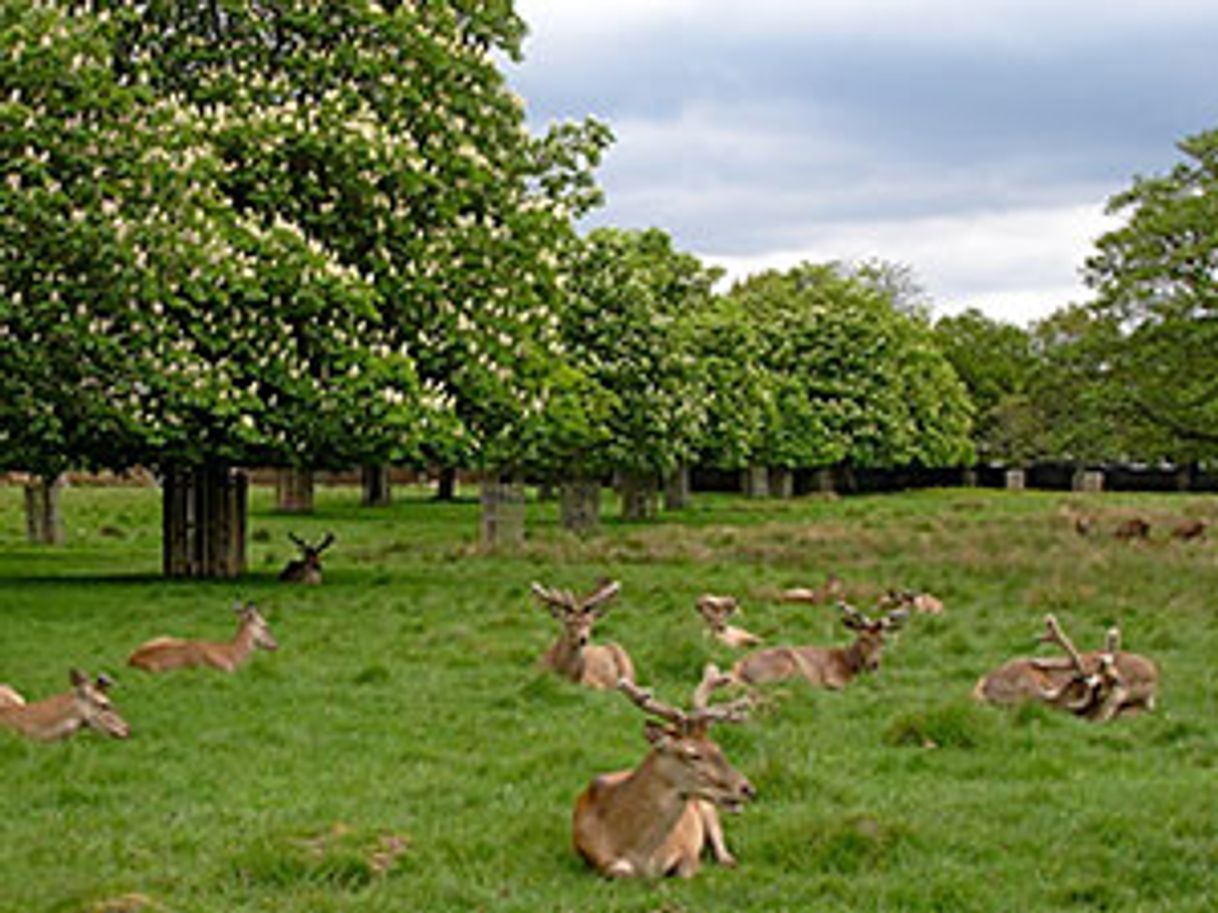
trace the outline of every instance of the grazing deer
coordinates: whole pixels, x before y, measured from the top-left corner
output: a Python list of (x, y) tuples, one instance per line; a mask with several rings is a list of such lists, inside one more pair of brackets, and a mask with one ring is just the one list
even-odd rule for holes
[(1060, 646), (1068, 656), (1047, 658), (1020, 658), (1008, 661), (980, 678), (973, 691), (975, 699), (998, 705), (1010, 705), (1036, 700), (1094, 721), (1104, 722), (1120, 714), (1154, 709), (1159, 676), (1158, 669), (1152, 661), (1140, 655), (1121, 651), (1119, 629), (1109, 629), (1104, 650), (1079, 653), (1052, 614), (1045, 618), (1046, 632), (1039, 641)]
[(843, 624), (856, 632), (856, 639), (847, 647), (781, 646), (760, 650), (746, 656), (736, 663), (731, 672), (732, 680), (751, 685), (778, 681), (802, 676), (812, 685), (836, 690), (844, 687), (861, 672), (878, 670), (888, 633), (900, 627), (908, 616), (906, 609), (891, 610), (875, 621), (844, 602), (838, 602)]
[(19, 693), (7, 686), (0, 686), (0, 727), (10, 728), (31, 739), (45, 741), (67, 738), (83, 728), (91, 728), (116, 738), (125, 739), (130, 735), (130, 727), (114, 708), (107, 694), (113, 682), (108, 676), (98, 675), (93, 682), (82, 672), (73, 668), (69, 675), (72, 690), (32, 703), (26, 703)]
[(278, 576), (281, 581), (303, 583), (307, 585), (320, 585), (322, 581), (322, 570), (320, 556), (333, 542), (335, 537), (332, 533), (327, 533), (317, 545), (311, 545), (294, 534), (288, 533), (290, 539), (302, 553), (300, 558), (290, 560)]
[(636, 768), (597, 776), (577, 798), (573, 818), (573, 841), (578, 854), (605, 876), (657, 878), (670, 874), (690, 878), (700, 869), (702, 851), (708, 843), (717, 863), (733, 867), (737, 862), (725, 845), (717, 807), (735, 811), (756, 794), (750, 782), (729, 763), (721, 748), (706, 735), (711, 724), (718, 722), (740, 722), (746, 717), (749, 705), (747, 698), (712, 707), (707, 705), (712, 690), (732, 682), (713, 665), (707, 665), (688, 712), (657, 702), (649, 692), (624, 679), (617, 687), (646, 713), (664, 722), (649, 719), (644, 732), (653, 749)]
[(616, 643), (597, 645), (590, 644), (593, 625), (608, 610), (602, 607), (619, 593), (620, 585), (615, 581), (605, 581), (592, 592), (579, 598), (571, 591), (546, 588), (534, 581), (531, 591), (562, 625), (558, 638), (544, 654), (541, 661), (543, 666), (576, 683), (596, 689), (614, 688), (622, 678), (632, 682), (636, 679), (632, 661), (624, 649)]
[(826, 604), (842, 600), (845, 595), (845, 587), (840, 577), (833, 573), (829, 573), (822, 584), (813, 588), (792, 588), (785, 590), (781, 593), (781, 600), (789, 602), (798, 602), (816, 604)]
[(738, 648), (756, 645), (761, 642), (760, 638), (741, 628), (728, 624), (728, 618), (738, 610), (738, 602), (735, 597), (704, 594), (698, 598), (696, 605), (697, 610), (707, 625), (710, 632), (715, 638), (729, 647)]
[(1140, 517), (1134, 517), (1123, 521), (1117, 525), (1113, 534), (1117, 538), (1126, 541), (1140, 540), (1145, 541), (1149, 538), (1150, 530), (1150, 524), (1144, 519)]
[(272, 651), (278, 649), (278, 643), (272, 635), (265, 619), (251, 602), (243, 606), (239, 602), (233, 606), (239, 618), (238, 630), (231, 641), (217, 642), (195, 641), (171, 637), (159, 637), (146, 642), (134, 650), (128, 660), (129, 665), (152, 672), (160, 672), (180, 668), (206, 666), (232, 672), (245, 662), (257, 647)]
[(920, 614), (939, 615), (944, 612), (944, 604), (941, 600), (927, 592), (919, 592), (908, 590), (896, 590), (890, 589), (879, 600), (877, 607), (882, 609), (903, 608)]
[(1183, 541), (1202, 538), (1205, 534), (1208, 527), (1208, 521), (1201, 519), (1186, 519), (1179, 522), (1172, 528), (1171, 533), (1172, 538)]

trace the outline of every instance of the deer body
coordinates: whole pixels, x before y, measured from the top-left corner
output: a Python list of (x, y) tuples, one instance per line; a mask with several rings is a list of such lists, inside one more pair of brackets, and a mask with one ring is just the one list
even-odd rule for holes
[(320, 556), (334, 541), (334, 535), (328, 532), (317, 545), (312, 545), (289, 532), (289, 537), (301, 552), (301, 557), (289, 561), (279, 575), (280, 581), (302, 583), (306, 585), (320, 585), (323, 579)]
[(731, 676), (736, 681), (751, 685), (780, 681), (801, 676), (814, 686), (837, 690), (844, 687), (861, 672), (878, 670), (886, 640), (887, 632), (900, 625), (906, 616), (904, 609), (890, 612), (877, 621), (873, 621), (842, 602), (843, 624), (856, 631), (856, 640), (846, 647), (782, 646), (759, 650), (744, 657), (732, 668)]
[(274, 651), (278, 646), (265, 620), (251, 603), (237, 609), (240, 619), (237, 631), (232, 640), (215, 642), (187, 640), (173, 637), (158, 637), (146, 642), (134, 650), (127, 661), (129, 665), (152, 672), (162, 672), (174, 669), (204, 666), (232, 672), (245, 662), (257, 647)]
[(781, 595), (782, 601), (816, 604), (826, 604), (845, 598), (845, 589), (842, 579), (835, 574), (829, 573), (822, 584), (814, 588), (797, 587), (784, 590)]
[(1127, 541), (1139, 540), (1144, 541), (1148, 539), (1150, 534), (1150, 525), (1144, 518), (1136, 517), (1125, 520), (1118, 524), (1114, 532), (1116, 538)]
[(626, 651), (616, 643), (597, 645), (591, 644), (591, 633), (595, 622), (606, 611), (599, 606), (616, 596), (620, 588), (616, 582), (607, 582), (585, 597), (577, 597), (569, 591), (550, 590), (534, 582), (532, 589), (535, 595), (563, 625), (558, 638), (542, 655), (541, 664), (564, 678), (590, 688), (605, 689), (617, 687), (619, 680), (635, 681), (635, 672), (632, 661)]
[(114, 708), (106, 694), (111, 681), (103, 675), (92, 682), (82, 673), (72, 669), (70, 679), (73, 690), (27, 704), (16, 691), (5, 686), (5, 698), (9, 703), (0, 704), (0, 727), (9, 728), (28, 738), (40, 741), (48, 741), (66, 738), (85, 728), (92, 728), (116, 738), (128, 738), (130, 727)]
[(716, 860), (725, 866), (737, 864), (725, 844), (716, 806), (721, 805), (735, 811), (755, 793), (746, 778), (728, 762), (720, 748), (707, 735), (707, 727), (715, 720), (743, 720), (744, 708), (740, 701), (731, 706), (706, 708), (706, 699), (711, 689), (731, 682), (710, 664), (695, 694), (695, 710), (689, 714), (653, 701), (649, 693), (626, 681), (618, 687), (646, 711), (664, 717), (668, 724), (648, 720), (646, 732), (653, 749), (635, 769), (597, 776), (577, 798), (573, 816), (573, 840), (577, 853), (605, 876), (655, 878), (672, 874), (690, 878), (699, 870), (703, 849), (709, 844)]

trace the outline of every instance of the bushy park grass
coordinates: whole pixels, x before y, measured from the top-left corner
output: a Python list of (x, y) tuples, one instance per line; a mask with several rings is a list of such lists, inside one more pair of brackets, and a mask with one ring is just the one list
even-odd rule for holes
[[(1162, 527), (1181, 516), (1218, 517), (1211, 497), (1087, 495), (966, 490), (782, 502), (699, 495), (691, 509), (650, 524), (607, 523), (599, 536), (578, 540), (557, 528), (554, 504), (530, 503), (530, 540), (516, 553), (484, 553), (476, 546), (477, 503), (434, 504), (421, 492), (399, 491), (391, 508), (361, 509), (352, 489), (319, 489), (317, 513), (303, 518), (275, 514), (268, 491), (253, 493), (249, 576), (239, 581), (196, 583), (159, 580), (159, 506), (155, 490), (71, 488), (63, 496), (70, 544), (59, 550), (27, 547), (22, 538), (19, 490), (0, 489), (0, 676), (33, 699), (64, 688), (70, 664), (116, 677), (115, 700), (135, 731), (126, 743), (87, 733), (65, 743), (33, 744), (0, 732), (0, 912), (139, 910), (203, 913), (444, 910), (531, 911), (1211, 911), (1218, 908), (1217, 544), (1168, 542)], [(840, 574), (863, 609), (888, 585), (928, 589), (948, 604), (943, 617), (914, 617), (876, 673), (835, 694), (792, 683), (770, 687), (750, 723), (716, 729), (720, 744), (760, 791), (755, 803), (724, 823), (740, 868), (705, 866), (693, 882), (612, 883), (595, 876), (569, 848), (572, 799), (594, 774), (631, 765), (643, 756), (642, 714), (621, 695), (584, 691), (540, 672), (535, 663), (557, 626), (527, 593), (530, 580), (583, 590), (606, 574), (622, 580), (622, 593), (596, 634), (622, 643), (663, 700), (685, 702), (704, 662), (731, 663), (731, 654), (705, 637), (692, 605), (700, 591), (735, 593), (745, 606), (739, 623), (774, 643), (844, 643), (848, 638), (831, 608), (779, 604), (782, 587), (818, 584), (830, 570)], [(1008, 657), (1032, 651), (1046, 611), (1055, 611), (1081, 648), (1100, 645), (1107, 625), (1120, 623), (1126, 647), (1154, 656), (1164, 672), (1160, 711), (1099, 726), (1035, 707), (1009, 712), (974, 705), (969, 694), (978, 675)], [(232, 675), (201, 670), (151, 677), (123, 665), (130, 648), (157, 633), (217, 639), (234, 631), (233, 602), (257, 601), (282, 645)], [(320, 589), (279, 584), (275, 573), (294, 552), (286, 533), (336, 533)], [(1117, 518), (1137, 509), (1156, 523), (1152, 543), (1127, 545), (1110, 537)], [(1078, 505), (1101, 517), (1097, 536), (1077, 537), (1063, 510)]]

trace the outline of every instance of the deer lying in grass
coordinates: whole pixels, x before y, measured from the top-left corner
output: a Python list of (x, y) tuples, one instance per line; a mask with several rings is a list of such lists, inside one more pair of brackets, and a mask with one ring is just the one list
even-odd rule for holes
[(753, 646), (761, 642), (760, 638), (741, 628), (728, 624), (728, 620), (738, 609), (738, 602), (735, 597), (704, 594), (698, 598), (696, 605), (697, 610), (707, 625), (710, 632), (715, 638), (729, 647), (738, 648)]
[(904, 608), (919, 614), (938, 615), (944, 613), (944, 605), (941, 600), (927, 592), (919, 592), (908, 590), (890, 590), (879, 600), (878, 607), (883, 609), (898, 608)]
[(12, 729), (31, 739), (45, 741), (67, 738), (83, 728), (91, 728), (116, 738), (125, 739), (130, 735), (130, 727), (114, 708), (107, 694), (113, 682), (106, 675), (99, 675), (92, 681), (82, 672), (72, 668), (69, 677), (72, 690), (32, 703), (26, 703), (19, 693), (7, 685), (0, 687), (0, 727)]
[(257, 647), (272, 651), (278, 649), (278, 643), (272, 635), (265, 619), (251, 602), (243, 606), (239, 602), (233, 606), (239, 618), (239, 626), (231, 641), (213, 642), (187, 640), (174, 637), (159, 637), (146, 642), (134, 650), (128, 660), (129, 665), (152, 672), (159, 672), (182, 668), (205, 666), (232, 672), (245, 662)]
[(1133, 517), (1120, 522), (1114, 530), (1114, 536), (1124, 541), (1132, 541), (1136, 540), (1145, 541), (1149, 539), (1150, 531), (1150, 523), (1141, 517)]
[(778, 646), (757, 651), (746, 656), (736, 663), (731, 672), (734, 681), (752, 685), (784, 680), (801, 676), (814, 686), (835, 689), (843, 688), (860, 673), (878, 670), (888, 633), (900, 627), (908, 616), (906, 609), (891, 610), (875, 621), (844, 602), (839, 603), (843, 624), (857, 633), (853, 643), (846, 647)]
[(1203, 538), (1208, 527), (1208, 521), (1201, 519), (1186, 519), (1180, 521), (1172, 528), (1171, 533), (1172, 538), (1183, 541)]
[(646, 691), (623, 679), (618, 687), (646, 713), (664, 722), (648, 720), (645, 732), (653, 749), (636, 768), (597, 776), (577, 798), (573, 818), (573, 841), (578, 854), (605, 876), (656, 878), (671, 874), (687, 878), (699, 871), (703, 849), (708, 843), (717, 862), (731, 867), (737, 863), (725, 845), (717, 807), (735, 811), (756, 794), (748, 780), (729, 763), (719, 746), (706, 735), (712, 723), (743, 721), (750, 703), (746, 699), (712, 707), (707, 705), (712, 690), (732, 682), (713, 665), (707, 665), (688, 712), (658, 702)]
[(822, 584), (814, 588), (792, 588), (784, 590), (781, 594), (782, 601), (816, 604), (826, 604), (842, 600), (845, 595), (845, 589), (842, 579), (835, 574), (829, 573)]
[(544, 654), (541, 661), (543, 666), (576, 683), (596, 689), (614, 688), (622, 678), (632, 682), (636, 679), (632, 661), (624, 649), (616, 643), (597, 645), (590, 644), (593, 625), (608, 610), (602, 607), (619, 593), (620, 585), (615, 581), (605, 581), (592, 592), (578, 598), (572, 591), (546, 588), (535, 582), (531, 585), (533, 594), (563, 626), (558, 637)]
[(1065, 657), (1013, 659), (993, 670), (978, 681), (974, 689), (974, 697), (981, 701), (998, 705), (1010, 705), (1036, 700), (1094, 721), (1104, 722), (1120, 714), (1154, 710), (1159, 674), (1155, 663), (1141, 655), (1121, 651), (1119, 629), (1109, 629), (1104, 649), (1080, 654), (1052, 614), (1045, 618), (1046, 632), (1039, 640), (1059, 646), (1067, 653)]
[(288, 533), (290, 539), (302, 553), (300, 558), (290, 560), (278, 576), (281, 581), (303, 583), (307, 585), (320, 585), (322, 581), (322, 571), (320, 555), (333, 543), (335, 536), (328, 532), (317, 545), (311, 545), (294, 534)]

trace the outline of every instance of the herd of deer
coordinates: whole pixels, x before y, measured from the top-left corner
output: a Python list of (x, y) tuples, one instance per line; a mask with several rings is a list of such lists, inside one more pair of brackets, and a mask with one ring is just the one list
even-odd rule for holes
[[(661, 703), (636, 683), (634, 664), (621, 644), (592, 644), (592, 627), (621, 588), (616, 581), (605, 581), (586, 596), (533, 583), (532, 593), (562, 625), (556, 639), (541, 657), (542, 666), (586, 688), (620, 690), (649, 716), (644, 732), (652, 748), (636, 768), (599, 775), (577, 796), (572, 823), (574, 848), (596, 870), (609, 877), (693, 876), (707, 847), (718, 864), (737, 864), (726, 845), (717, 810), (736, 811), (756, 793), (746, 777), (731, 764), (707, 732), (713, 723), (744, 721), (752, 704), (750, 695), (712, 707), (709, 698), (715, 689), (735, 685), (748, 686), (799, 678), (816, 687), (842, 689), (861, 673), (878, 669), (888, 634), (900, 628), (912, 613), (942, 614), (943, 603), (929, 594), (889, 590), (876, 604), (885, 614), (873, 619), (844, 602), (842, 581), (831, 575), (821, 588), (784, 590), (781, 598), (790, 602), (837, 603), (843, 624), (856, 634), (846, 646), (779, 646), (751, 649), (725, 673), (712, 663), (706, 666), (687, 711)], [(1041, 641), (1059, 646), (1067, 656), (1016, 658), (984, 675), (973, 688), (976, 699), (1004, 706), (1032, 700), (1101, 723), (1121, 714), (1153, 709), (1158, 685), (1158, 668), (1147, 658), (1120, 650), (1119, 630), (1110, 629), (1104, 649), (1080, 654), (1052, 614)], [(762, 639), (728, 622), (740, 606), (734, 597), (704, 593), (694, 605), (714, 639), (734, 649), (757, 648)]]
[[(707, 847), (718, 864), (737, 864), (725, 841), (718, 810), (737, 811), (756, 794), (748, 779), (732, 765), (708, 733), (712, 724), (745, 721), (752, 704), (751, 694), (713, 706), (709, 700), (717, 689), (801, 679), (815, 687), (842, 689), (861, 673), (878, 670), (889, 634), (899, 629), (912, 613), (941, 615), (944, 604), (928, 593), (890, 590), (877, 601), (875, 619), (846, 604), (843, 581), (831, 574), (821, 587), (784, 590), (782, 601), (837, 605), (843, 625), (855, 633), (853, 641), (843, 646), (780, 645), (760, 648), (761, 638), (728, 622), (740, 607), (735, 597), (704, 593), (695, 604), (711, 636), (732, 649), (750, 649), (725, 672), (708, 663), (687, 710), (664, 704), (637, 683), (634, 664), (622, 645), (592, 643), (592, 628), (621, 589), (617, 581), (605, 581), (585, 595), (532, 583), (531, 592), (561, 624), (557, 638), (541, 657), (542, 666), (583, 687), (620, 690), (648, 716), (645, 732), (651, 749), (636, 768), (599, 775), (577, 797), (573, 818), (573, 842), (578, 853), (602, 874), (612, 877), (693, 876)], [(1109, 629), (1104, 649), (1080, 653), (1051, 614), (1041, 641), (1061, 647), (1066, 656), (1012, 659), (979, 679), (973, 696), (986, 703), (1008, 705), (1031, 700), (1101, 723), (1124, 713), (1153, 709), (1158, 685), (1158, 668), (1147, 658), (1120, 650), (1120, 631)], [(70, 691), (29, 704), (9, 685), (0, 684), (0, 726), (36, 740), (55, 740), (89, 727), (117, 738), (127, 738), (131, 729), (109, 700), (110, 678), (72, 670)], [(153, 673), (202, 666), (233, 673), (259, 648), (276, 651), (278, 644), (253, 603), (235, 605), (239, 627), (231, 640), (212, 642), (159, 636), (140, 645), (129, 655), (128, 665)], [(284, 567), (280, 580), (310, 584), (321, 583), (320, 553), (334, 541), (329, 534), (314, 547), (292, 535), (303, 556)]]

